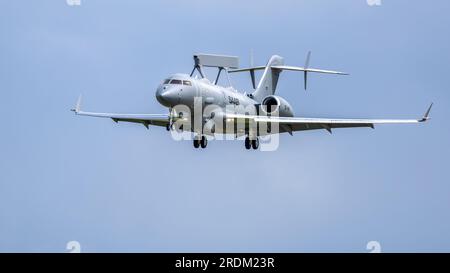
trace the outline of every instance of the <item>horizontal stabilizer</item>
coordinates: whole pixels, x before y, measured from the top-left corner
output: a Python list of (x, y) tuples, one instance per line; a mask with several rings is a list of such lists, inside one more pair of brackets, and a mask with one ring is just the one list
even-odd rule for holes
[(256, 66), (252, 67), (244, 68), (240, 69), (236, 69), (228, 70), (229, 73), (242, 72), (246, 72), (258, 70), (264, 70), (265, 68), (265, 66)]
[[(307, 74), (311, 72), (312, 73), (334, 74), (335, 75), (349, 75), (349, 73), (339, 71), (319, 69), (309, 67), (311, 52), (309, 51), (306, 58), (305, 65), (304, 67), (295, 66), (279, 65), (270, 65), (270, 68), (273, 70), (283, 71), (281, 70), (295, 71), (304, 72), (304, 87), (306, 91), (307, 85)], [(252, 77), (252, 84), (254, 81), (254, 71), (259, 70), (263, 70), (267, 67), (265, 66), (255, 66), (251, 67), (231, 70), (227, 71), (230, 73), (241, 72), (250, 72)]]
[(348, 73), (344, 72), (337, 71), (327, 70), (318, 69), (301, 67), (291, 66), (272, 66), (272, 68), (274, 68), (282, 70), (299, 71), (306, 72), (323, 73), (328, 74), (345, 75), (349, 75)]

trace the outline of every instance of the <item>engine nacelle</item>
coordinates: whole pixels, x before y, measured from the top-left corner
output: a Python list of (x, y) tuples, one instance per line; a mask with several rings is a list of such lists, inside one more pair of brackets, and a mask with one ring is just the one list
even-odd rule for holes
[(273, 95), (264, 98), (262, 102), (262, 107), (261, 107), (265, 114), (276, 115), (284, 117), (293, 117), (294, 115), (292, 108), (288, 102), (284, 99), (281, 97)]

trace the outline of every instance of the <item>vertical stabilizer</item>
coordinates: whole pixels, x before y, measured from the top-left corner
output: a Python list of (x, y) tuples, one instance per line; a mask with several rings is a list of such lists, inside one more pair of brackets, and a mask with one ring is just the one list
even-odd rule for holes
[(279, 76), (281, 70), (276, 68), (272, 68), (272, 66), (280, 66), (284, 65), (284, 59), (277, 55), (273, 55), (269, 60), (265, 68), (261, 79), (256, 89), (252, 94), (253, 98), (259, 102), (261, 102), (266, 96), (273, 95), (275, 92)]

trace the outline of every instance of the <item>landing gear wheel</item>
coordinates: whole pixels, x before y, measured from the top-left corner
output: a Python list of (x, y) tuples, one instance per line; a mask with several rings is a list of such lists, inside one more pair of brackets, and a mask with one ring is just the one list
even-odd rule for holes
[(202, 136), (200, 143), (202, 148), (206, 148), (207, 146), (207, 138), (204, 136)]
[(251, 141), (251, 144), (252, 148), (256, 150), (257, 148), (258, 150), (259, 144), (259, 140), (257, 137), (256, 139)]
[(167, 124), (166, 126), (166, 130), (169, 131), (170, 131), (171, 127), (170, 124)]
[(245, 141), (245, 147), (248, 151), (251, 147), (251, 142), (248, 136), (247, 138), (246, 136)]
[(195, 148), (199, 148), (200, 144), (200, 141), (198, 139), (194, 139), (193, 141), (193, 145)]

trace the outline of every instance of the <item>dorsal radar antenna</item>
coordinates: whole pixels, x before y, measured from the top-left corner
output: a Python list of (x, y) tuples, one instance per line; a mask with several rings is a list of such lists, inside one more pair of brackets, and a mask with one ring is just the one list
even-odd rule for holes
[(201, 53), (197, 54), (194, 54), (193, 59), (194, 57), (194, 67), (190, 75), (192, 77), (196, 69), (202, 78), (205, 78), (205, 74), (203, 71), (203, 67), (218, 67), (218, 72), (214, 82), (213, 82), (215, 86), (218, 83), (222, 70), (225, 70), (228, 82), (231, 87), (231, 82), (228, 73), (228, 69), (237, 69), (239, 66), (239, 58), (236, 56), (219, 55), (211, 54), (206, 54)]

